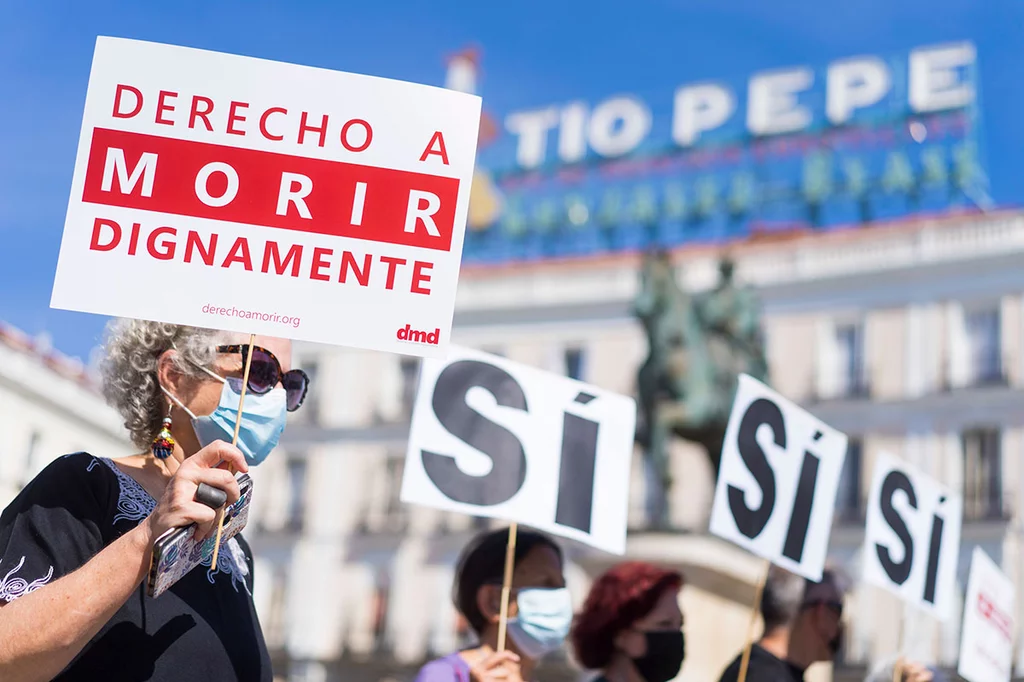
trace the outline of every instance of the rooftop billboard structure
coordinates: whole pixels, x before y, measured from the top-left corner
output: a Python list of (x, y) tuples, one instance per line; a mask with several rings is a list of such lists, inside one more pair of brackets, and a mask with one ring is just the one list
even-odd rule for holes
[[(819, 68), (801, 66), (756, 73), (743, 80), (689, 83), (648, 96), (621, 93), (593, 103), (577, 101), (510, 112), (484, 121), (464, 256), (466, 265), (571, 258), (649, 248), (726, 242), (768, 231), (829, 228), (986, 203), (987, 185), (979, 133), (976, 49), (968, 42), (921, 47), (890, 58), (864, 55), (841, 59)], [(448, 87), (476, 89), (475, 53), (464, 53), (450, 61)]]

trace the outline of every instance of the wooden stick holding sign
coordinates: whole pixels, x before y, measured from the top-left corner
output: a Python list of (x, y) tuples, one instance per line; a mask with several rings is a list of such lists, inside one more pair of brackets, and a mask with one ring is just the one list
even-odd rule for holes
[(837, 490), (847, 447), (847, 437), (750, 376), (741, 375), (725, 436), (710, 524), (711, 533), (728, 540), (767, 560), (767, 564), (756, 587), (755, 602), (740, 664), (738, 682), (745, 682), (753, 641), (754, 627), (771, 565), (776, 564), (811, 581), (820, 581), (823, 573)]
[(514, 560), (517, 540), (518, 524), (514, 522), (510, 524), (505, 560), (501, 598), (497, 647), (497, 652), (505, 651), (508, 614), (512, 579), (514, 571)]
[(893, 666), (893, 682), (902, 682), (904, 663), (904, 659), (903, 655), (905, 644), (905, 617), (906, 619), (905, 609), (901, 608), (897, 641), (897, 656)]
[[(238, 441), (241, 421), (251, 367), (256, 335), (250, 334), (247, 351), (244, 360), (243, 376), (238, 409), (236, 415), (234, 432), (231, 445), (236, 446)], [(224, 505), (217, 510), (216, 525), (216, 535), (210, 569), (216, 573), (218, 564), (219, 552), (223, 530), (224, 520)], [(229, 464), (228, 469), (230, 473), (235, 474), (234, 467)]]
[(751, 616), (749, 621), (745, 644), (742, 655), (738, 678), (738, 682), (745, 682), (753, 643), (754, 633), (764, 588), (771, 568), (771, 562), (766, 561), (759, 581), (756, 587)]

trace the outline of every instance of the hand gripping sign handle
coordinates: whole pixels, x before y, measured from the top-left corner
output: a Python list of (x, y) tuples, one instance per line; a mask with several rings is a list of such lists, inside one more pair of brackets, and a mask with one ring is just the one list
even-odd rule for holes
[(745, 682), (747, 674), (752, 647), (755, 627), (765, 584), (767, 580), (771, 565), (771, 562), (765, 561), (765, 565), (755, 591), (754, 603), (749, 623), (745, 646), (742, 654), (738, 678), (736, 682)]
[[(242, 385), (240, 395), (239, 405), (235, 421), (235, 427), (231, 444), (236, 446), (239, 436), (242, 412), (246, 395), (253, 354), (252, 349), (255, 344), (255, 334), (251, 334), (249, 338), (248, 351), (245, 356)], [(219, 552), (223, 530), (224, 514), (223, 501), (218, 508), (216, 522), (217, 529), (211, 564), (211, 569), (217, 572)], [(229, 464), (228, 470), (235, 475), (234, 468)]]
[(510, 523), (506, 552), (501, 598), (497, 649), (499, 653), (505, 651), (507, 628), (508, 610), (510, 598), (512, 577), (514, 569), (514, 561), (517, 538), (518, 523)]

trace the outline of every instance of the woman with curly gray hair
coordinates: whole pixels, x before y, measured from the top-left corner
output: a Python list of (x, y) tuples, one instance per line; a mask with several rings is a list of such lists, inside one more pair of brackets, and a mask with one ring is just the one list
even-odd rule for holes
[[(223, 545), (215, 568), (209, 558), (157, 599), (149, 597), (143, 582), (149, 571), (153, 542), (170, 529), (194, 525), (197, 539), (208, 539), (215, 531), (215, 511), (195, 499), (201, 483), (226, 491), (229, 504), (239, 500), (239, 486), (227, 467), (244, 472), (267, 456), (283, 431), (286, 413), (300, 407), (309, 383), (302, 371), (290, 369), (290, 341), (260, 337), (251, 347), (240, 335), (154, 322), (120, 320), (109, 326), (103, 374), (105, 396), (124, 418), (125, 425), (141, 454), (110, 461), (98, 453), (76, 453), (57, 459), (41, 472), (0, 516), (0, 678), (6, 682), (46, 680), (272, 680), (271, 665), (252, 600), (253, 560), (248, 546), (239, 534)], [(237, 448), (229, 444), (235, 429), (245, 359), (252, 356)]]

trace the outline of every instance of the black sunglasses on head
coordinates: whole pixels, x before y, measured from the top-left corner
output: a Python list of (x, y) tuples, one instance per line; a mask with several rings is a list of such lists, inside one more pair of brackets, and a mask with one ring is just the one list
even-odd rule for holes
[[(247, 386), (247, 390), (259, 395), (266, 394), (280, 383), (286, 391), (287, 399), (287, 410), (293, 412), (301, 406), (308, 390), (309, 378), (301, 369), (293, 369), (283, 373), (279, 360), (269, 350), (254, 345), (251, 346), (252, 356)], [(250, 349), (248, 344), (219, 345), (216, 350), (221, 353), (241, 353), (243, 366), (247, 360)]]

